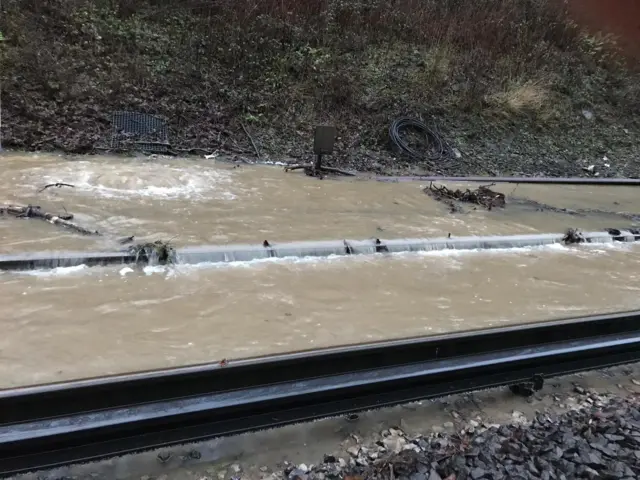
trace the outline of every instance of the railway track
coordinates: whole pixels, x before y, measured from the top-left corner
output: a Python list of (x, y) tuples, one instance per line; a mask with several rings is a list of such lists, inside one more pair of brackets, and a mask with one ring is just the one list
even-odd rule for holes
[(128, 453), (225, 436), (457, 393), (507, 385), (520, 392), (542, 388), (545, 378), (640, 361), (640, 311), (540, 323), (430, 337), (425, 337), (210, 364), (0, 391), (0, 476), (96, 460)]

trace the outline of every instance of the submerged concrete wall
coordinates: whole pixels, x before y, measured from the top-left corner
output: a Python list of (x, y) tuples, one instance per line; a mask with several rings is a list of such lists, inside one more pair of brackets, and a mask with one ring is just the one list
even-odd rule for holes
[[(503, 249), (531, 247), (563, 243), (564, 233), (548, 234), (517, 235), (505, 236), (477, 236), (384, 240), (378, 239), (299, 242), (276, 244), (236, 245), (188, 247), (176, 251), (175, 263), (190, 264), (248, 261), (271, 258), (304, 257), (322, 257), (447, 250)], [(139, 258), (128, 251), (118, 252), (50, 252), (30, 254), (0, 256), (0, 270), (14, 270), (47, 269), (84, 265), (95, 266), (141, 263)], [(609, 230), (600, 232), (588, 232), (581, 234), (586, 243), (610, 243), (616, 241), (640, 241), (640, 230)]]

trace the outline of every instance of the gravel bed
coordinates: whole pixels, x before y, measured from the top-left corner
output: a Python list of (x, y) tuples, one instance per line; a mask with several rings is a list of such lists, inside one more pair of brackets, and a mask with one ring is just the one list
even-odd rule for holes
[[(640, 473), (640, 402), (638, 396), (623, 398), (599, 394), (576, 387), (576, 408), (558, 415), (550, 410), (541, 412), (529, 420), (521, 413), (514, 410), (510, 424), (485, 424), (480, 417), (463, 424), (450, 422), (428, 435), (409, 436), (400, 429), (391, 428), (382, 432), (379, 441), (366, 445), (360, 443), (348, 449), (349, 459), (325, 454), (323, 461), (316, 465), (302, 465), (284, 464), (281, 471), (270, 473), (263, 467), (263, 479), (320, 480), (343, 478), (350, 480), (378, 479), (405, 480), (555, 479), (564, 480), (581, 478), (594, 479), (636, 479)], [(234, 478), (242, 478), (242, 472), (230, 471)], [(447, 434), (444, 430), (454, 430), (455, 434)]]

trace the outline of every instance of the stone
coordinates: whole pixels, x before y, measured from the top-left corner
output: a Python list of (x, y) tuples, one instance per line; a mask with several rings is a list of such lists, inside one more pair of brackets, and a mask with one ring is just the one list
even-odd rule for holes
[(390, 436), (383, 439), (383, 443), (385, 448), (395, 453), (399, 453), (403, 448), (407, 441), (403, 437), (395, 436)]
[(430, 473), (429, 474), (428, 480), (442, 480), (442, 478), (435, 469), (431, 469)]
[(305, 480), (309, 479), (307, 473), (301, 470), (296, 468), (297, 469), (294, 469), (289, 473), (288, 478), (290, 480)]
[(354, 457), (357, 457), (360, 452), (360, 447), (358, 446), (352, 446), (347, 449), (347, 453)]
[(583, 109), (581, 113), (582, 113), (583, 117), (588, 120), (593, 120), (594, 116), (594, 113), (591, 111), (587, 109)]
[(477, 467), (471, 470), (470, 475), (473, 480), (476, 480), (481, 479), (485, 477), (487, 472), (482, 468)]
[(230, 467), (230, 468), (233, 472), (234, 473), (240, 473), (242, 470), (239, 464), (232, 464)]

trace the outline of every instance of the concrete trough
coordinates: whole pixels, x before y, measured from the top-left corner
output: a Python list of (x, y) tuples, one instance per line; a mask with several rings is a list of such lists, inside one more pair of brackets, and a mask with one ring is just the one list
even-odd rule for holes
[[(243, 262), (271, 258), (308, 257), (325, 257), (336, 256), (447, 250), (503, 249), (532, 247), (563, 243), (563, 233), (499, 236), (479, 236), (403, 239), (381, 239), (296, 242), (277, 244), (270, 244), (266, 241), (262, 244), (187, 247), (176, 250), (176, 263), (184, 264)], [(82, 265), (93, 266), (119, 265), (136, 263), (136, 256), (127, 251), (114, 251), (112, 252), (51, 252), (10, 255), (0, 255), (0, 270), (18, 270), (49, 269)], [(610, 229), (600, 232), (582, 232), (585, 243), (635, 242), (640, 240), (640, 231), (631, 229), (627, 230)]]

